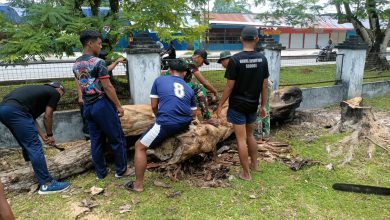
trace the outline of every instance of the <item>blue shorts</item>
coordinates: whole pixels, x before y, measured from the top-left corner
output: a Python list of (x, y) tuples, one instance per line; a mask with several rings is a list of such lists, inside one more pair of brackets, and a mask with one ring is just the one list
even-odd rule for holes
[(251, 113), (250, 114), (246, 113), (242, 113), (232, 109), (233, 108), (228, 108), (227, 114), (227, 118), (230, 123), (237, 125), (251, 124), (255, 122), (257, 117), (257, 112)]
[(164, 140), (168, 138), (181, 133), (187, 131), (191, 122), (186, 123), (169, 125), (160, 125), (156, 123), (155, 123), (148, 128), (146, 132), (141, 136), (140, 141), (143, 145), (149, 148), (150, 147), (155, 147), (162, 143)]

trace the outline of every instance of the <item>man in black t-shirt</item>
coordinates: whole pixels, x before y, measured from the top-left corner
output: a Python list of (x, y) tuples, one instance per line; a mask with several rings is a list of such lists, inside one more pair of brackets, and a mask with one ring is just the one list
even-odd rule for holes
[[(243, 51), (232, 56), (230, 59), (225, 75), (228, 81), (224, 89), (223, 94), (216, 113), (219, 119), (222, 107), (229, 97), (229, 106), (227, 114), (227, 120), (233, 124), (238, 146), (239, 160), (244, 171), (238, 174), (239, 178), (246, 180), (251, 180), (250, 170), (256, 170), (258, 165), (257, 158), (257, 144), (254, 138), (253, 133), (254, 123), (256, 119), (260, 96), (261, 96), (260, 117), (264, 118), (266, 115), (265, 107), (267, 94), (267, 85), (269, 74), (267, 60), (261, 53), (254, 51), (255, 45), (259, 41), (257, 28), (251, 26), (247, 26), (242, 31), (241, 36), (241, 40), (243, 44)], [(248, 152), (252, 162), (248, 162)]]
[[(33, 85), (21, 87), (14, 90), (4, 97), (0, 105), (0, 120), (11, 132), (19, 144), (22, 148), (23, 155), (27, 161), (31, 161), (32, 166), (40, 185), (39, 194), (48, 194), (63, 191), (69, 187), (69, 182), (59, 182), (53, 179), (49, 173), (43, 151), (41, 142), (38, 137), (38, 134), (47, 145), (55, 145), (55, 141), (52, 130), (53, 114), (61, 97), (65, 91), (63, 86), (56, 81), (46, 85)], [(35, 120), (44, 112), (43, 120), (46, 134), (41, 128)]]

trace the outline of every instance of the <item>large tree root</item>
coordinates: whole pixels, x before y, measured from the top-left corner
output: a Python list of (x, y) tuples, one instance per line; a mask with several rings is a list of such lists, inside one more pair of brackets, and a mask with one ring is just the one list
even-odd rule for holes
[(341, 109), (341, 119), (331, 131), (331, 133), (344, 132), (352, 132), (352, 133), (338, 142), (336, 150), (330, 153), (333, 158), (344, 154), (343, 158), (340, 162), (341, 166), (350, 162), (353, 158), (356, 149), (364, 143), (368, 143), (368, 147), (367, 154), (369, 158), (372, 158), (375, 150), (374, 146), (378, 146), (390, 154), (389, 135), (390, 129), (383, 125), (378, 121), (373, 113), (371, 108), (363, 107), (362, 104), (362, 98), (359, 97), (340, 103)]

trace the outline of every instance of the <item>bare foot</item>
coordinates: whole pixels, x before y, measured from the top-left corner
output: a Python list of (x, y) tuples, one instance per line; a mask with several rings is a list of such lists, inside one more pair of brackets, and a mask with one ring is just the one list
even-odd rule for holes
[(242, 172), (240, 173), (239, 173), (236, 175), (238, 178), (246, 181), (250, 181), (251, 179), (251, 178), (250, 174), (245, 174)]
[(258, 163), (251, 163), (250, 166), (250, 170), (252, 171), (259, 172), (260, 170), (258, 168)]

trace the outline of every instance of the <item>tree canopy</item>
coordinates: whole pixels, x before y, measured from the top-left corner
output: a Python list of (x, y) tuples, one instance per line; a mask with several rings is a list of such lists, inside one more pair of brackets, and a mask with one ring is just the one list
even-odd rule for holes
[[(64, 51), (67, 55), (72, 55), (75, 49), (82, 50), (78, 37), (81, 30), (90, 29), (102, 32), (103, 26), (110, 26), (110, 32), (106, 36), (114, 46), (119, 41), (120, 37), (131, 32), (148, 30), (156, 32), (163, 39), (192, 39), (199, 36), (208, 27), (201, 25), (190, 26), (188, 19), (200, 20), (201, 9), (207, 0), (123, 0), (120, 6), (119, 0), (111, 0), (107, 1), (97, 0), (74, 0), (70, 1), (60, 0), (43, 0), (39, 2), (32, 0), (13, 0), (12, 5), (26, 8), (26, 16), (24, 20), (21, 24), (12, 24), (1, 16), (0, 21), (2, 38), (0, 42), (0, 60), (6, 63), (25, 62), (36, 59), (38, 57), (43, 60), (49, 55), (63, 56)], [(99, 15), (99, 8), (103, 2), (110, 6), (108, 15)], [(81, 10), (81, 6), (90, 6), (92, 13), (91, 17), (84, 16)], [(181, 36), (176, 34), (181, 32)]]
[(249, 7), (249, 5), (247, 1), (243, 0), (215, 0), (212, 12), (221, 13), (250, 13), (252, 12), (248, 9)]
[[(334, 16), (337, 18), (339, 23), (351, 23), (359, 36), (369, 45), (366, 67), (370, 68), (387, 69), (390, 67), (384, 54), (390, 39), (390, 0), (330, 0), (328, 4), (321, 4), (316, 0), (254, 0), (258, 4), (266, 4), (270, 6), (268, 11), (259, 15), (259, 19), (267, 20), (274, 23), (282, 22), (296, 26), (308, 26), (313, 25), (313, 21), (315, 20), (315, 16), (319, 16), (323, 11), (324, 7), (334, 7), (337, 12)], [(362, 21), (368, 21), (368, 27), (364, 26)]]

